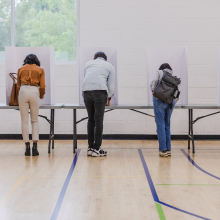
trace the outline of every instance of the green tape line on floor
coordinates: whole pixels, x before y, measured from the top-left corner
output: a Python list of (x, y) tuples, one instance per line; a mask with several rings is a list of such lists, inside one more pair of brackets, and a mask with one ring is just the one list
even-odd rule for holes
[(163, 210), (161, 205), (157, 203), (155, 203), (159, 216), (160, 220), (166, 220)]

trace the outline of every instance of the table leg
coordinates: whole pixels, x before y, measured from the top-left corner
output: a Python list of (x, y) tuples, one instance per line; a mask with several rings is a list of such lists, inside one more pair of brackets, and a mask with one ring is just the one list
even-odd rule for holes
[(193, 122), (192, 124), (193, 120), (193, 109), (191, 109), (191, 133), (192, 145), (193, 153), (195, 153), (194, 139), (193, 128)]
[(191, 109), (189, 109), (189, 118), (188, 122), (189, 124), (188, 137), (188, 149), (190, 149), (191, 133)]
[(54, 149), (54, 125), (55, 113), (55, 109), (52, 109), (53, 115), (52, 120), (53, 118), (52, 123), (52, 149)]
[(48, 149), (48, 153), (50, 153), (51, 140), (52, 130), (52, 110), (51, 108), (50, 119), (50, 129), (49, 138)]
[(73, 153), (75, 153), (75, 151), (77, 148), (77, 134), (76, 119), (76, 109), (74, 109), (73, 112)]

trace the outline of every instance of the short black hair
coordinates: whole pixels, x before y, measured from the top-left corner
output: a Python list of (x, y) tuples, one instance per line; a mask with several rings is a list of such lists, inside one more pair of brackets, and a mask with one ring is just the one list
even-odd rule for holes
[(96, 52), (94, 56), (94, 60), (100, 57), (105, 59), (106, 61), (107, 59), (107, 57), (105, 53), (100, 51), (98, 52)]
[(40, 62), (36, 55), (34, 54), (28, 54), (23, 62), (25, 63), (22, 65), (31, 64), (37, 64), (35, 65), (40, 66)]
[(164, 63), (160, 66), (159, 70), (162, 70), (167, 69), (172, 70), (172, 69), (168, 63)]

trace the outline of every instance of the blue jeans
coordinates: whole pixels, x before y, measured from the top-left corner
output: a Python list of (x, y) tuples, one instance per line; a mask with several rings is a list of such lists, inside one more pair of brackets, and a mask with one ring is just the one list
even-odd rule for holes
[[(164, 151), (171, 150), (171, 143), (170, 124), (170, 120), (172, 112), (173, 112), (173, 108), (171, 109), (170, 110), (170, 105), (159, 100), (154, 97), (153, 98), (154, 112), (156, 125), (157, 127), (157, 133), (159, 144), (159, 151)], [(173, 106), (174, 106), (174, 101), (172, 102)]]

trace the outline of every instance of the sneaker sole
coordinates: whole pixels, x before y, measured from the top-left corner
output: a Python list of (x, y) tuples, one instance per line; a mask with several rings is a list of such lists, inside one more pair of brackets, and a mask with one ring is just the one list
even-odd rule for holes
[(95, 154), (96, 155), (93, 154), (90, 156), (95, 157), (102, 157), (107, 156), (107, 154), (103, 155), (99, 155)]
[(168, 157), (167, 153), (166, 155), (158, 155), (161, 157)]
[(171, 156), (171, 151), (168, 152), (167, 150), (167, 155), (170, 156)]
[(92, 156), (92, 152), (90, 153), (91, 152), (87, 153), (87, 156)]
[(90, 155), (93, 157), (100, 157), (100, 155), (94, 154)]

